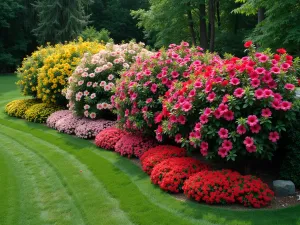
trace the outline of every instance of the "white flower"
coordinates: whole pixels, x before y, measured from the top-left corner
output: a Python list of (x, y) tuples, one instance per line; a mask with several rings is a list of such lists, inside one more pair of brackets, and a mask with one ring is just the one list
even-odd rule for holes
[(84, 116), (87, 117), (89, 116), (89, 112), (87, 111), (88, 110), (84, 111)]
[(101, 81), (100, 86), (103, 87), (107, 84), (106, 83), (105, 81)]
[(92, 82), (88, 82), (87, 84), (87, 88), (88, 87), (92, 86), (93, 83)]
[(94, 92), (93, 94), (91, 94), (90, 98), (93, 99), (97, 96), (96, 95)]
[(93, 87), (97, 87), (98, 85), (98, 83), (96, 81), (94, 84), (93, 82)]
[(124, 63), (123, 66), (124, 68), (128, 69), (130, 67), (128, 63)]
[(90, 106), (86, 104), (85, 106), (84, 104), (84, 109), (86, 110), (90, 109)]
[(97, 105), (97, 109), (100, 110), (103, 108), (102, 104), (100, 103), (98, 104)]
[(84, 96), (88, 96), (89, 94), (90, 93), (86, 90), (85, 92), (84, 90)]
[(95, 73), (91, 73), (90, 75), (89, 73), (89, 77), (93, 78), (94, 76), (95, 78)]
[(114, 79), (114, 75), (112, 74), (111, 73), (108, 77), (108, 80), (113, 80)]
[(85, 81), (82, 80), (78, 81), (78, 85), (81, 86), (84, 82)]
[(104, 88), (105, 91), (109, 91), (111, 89), (109, 85), (105, 85)]
[(94, 119), (95, 117), (96, 119), (96, 113), (92, 112), (90, 115), (90, 118)]

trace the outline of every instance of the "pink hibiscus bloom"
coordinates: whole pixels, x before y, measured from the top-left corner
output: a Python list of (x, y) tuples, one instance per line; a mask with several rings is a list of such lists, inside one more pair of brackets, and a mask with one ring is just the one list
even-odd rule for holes
[(228, 138), (228, 130), (224, 128), (220, 128), (220, 131), (219, 129), (218, 134), (221, 139), (225, 139)]
[(249, 126), (253, 126), (257, 124), (259, 121), (256, 115), (250, 115), (249, 117), (248, 115), (247, 122)]

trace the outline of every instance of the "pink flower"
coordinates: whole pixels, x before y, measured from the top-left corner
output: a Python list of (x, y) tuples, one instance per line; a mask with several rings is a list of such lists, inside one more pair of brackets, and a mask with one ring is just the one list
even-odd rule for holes
[(148, 98), (147, 100), (146, 98), (146, 104), (148, 104), (152, 102), (154, 100), (152, 98)]
[(273, 94), (274, 98), (275, 99), (281, 101), (282, 99), (282, 98), (281, 94), (277, 93), (275, 93)]
[(237, 78), (231, 78), (230, 81), (231, 84), (236, 86), (236, 85), (240, 84), (240, 80)]
[(90, 109), (90, 106), (86, 104), (85, 106), (84, 104), (84, 109), (86, 110)]
[(223, 116), (227, 121), (231, 121), (234, 120), (234, 112), (230, 110), (226, 111), (223, 115)]
[(91, 114), (90, 112), (90, 118), (95, 119), (96, 117), (96, 113), (92, 112)]
[(278, 139), (279, 141), (280, 136), (279, 138), (279, 133), (275, 131), (276, 132), (270, 132), (269, 135), (269, 140), (275, 143), (275, 141), (276, 143)]
[(209, 108), (205, 108), (204, 112), (203, 113), (208, 116), (212, 113), (212, 110)]
[(255, 115), (250, 115), (249, 117), (248, 115), (247, 121), (248, 125), (253, 126), (257, 124), (259, 122), (257, 116)]
[(292, 105), (292, 103), (287, 101), (283, 101), (281, 104), (281, 109), (285, 111), (287, 111), (291, 109)]
[(269, 97), (273, 97), (273, 91), (269, 89), (265, 89), (264, 92), (264, 97), (267, 98)]
[(258, 124), (255, 125), (250, 127), (252, 133), (259, 133), (260, 129), (261, 131), (261, 126)]
[(190, 98), (195, 96), (196, 94), (196, 90), (194, 89), (192, 89), (189, 94), (189, 96)]
[(246, 147), (251, 147), (254, 143), (254, 139), (248, 136), (247, 136), (244, 141), (243, 143), (244, 143)]
[(228, 105), (222, 103), (222, 104), (219, 105), (218, 109), (219, 109), (221, 114), (223, 115), (224, 113), (228, 111)]
[(255, 72), (258, 74), (263, 74), (265, 71), (265, 69), (261, 67), (259, 67), (255, 69)]
[(182, 115), (180, 115), (177, 120), (181, 125), (184, 125), (186, 122), (186, 118)]
[(281, 66), (281, 67), (283, 70), (287, 70), (291, 67), (290, 66), (288, 63), (283, 63)]
[(245, 92), (243, 88), (237, 88), (234, 92), (234, 96), (238, 98), (242, 98)]
[(181, 143), (181, 138), (182, 138), (181, 134), (176, 134), (175, 137), (175, 142), (177, 143)]
[(182, 110), (186, 112), (190, 111), (192, 108), (192, 104), (190, 102), (186, 101), (182, 104)]
[(231, 141), (227, 140), (224, 140), (222, 144), (222, 148), (227, 149), (225, 150), (230, 151), (231, 150), (233, 146)]
[(261, 55), (259, 58), (259, 61), (263, 63), (265, 63), (269, 58), (269, 57), (265, 55)]
[(218, 151), (218, 155), (219, 155), (223, 158), (224, 158), (228, 155), (228, 151), (224, 148), (220, 147)]
[(220, 119), (222, 115), (219, 109), (216, 109), (214, 112), (214, 116), (218, 119)]
[(221, 139), (225, 139), (228, 138), (228, 130), (224, 128), (220, 128), (220, 131), (219, 129), (218, 134)]
[(213, 102), (216, 96), (217, 95), (213, 92), (212, 92), (208, 94), (207, 99), (209, 102)]
[(274, 99), (271, 105), (274, 109), (279, 110), (281, 109), (281, 104), (280, 100)]
[(202, 127), (202, 124), (200, 123), (196, 123), (195, 127), (194, 128), (195, 131), (200, 131)]
[(254, 145), (251, 146), (247, 147), (246, 146), (246, 150), (250, 153), (256, 152), (257, 147)]
[(206, 142), (202, 142), (200, 146), (200, 151), (203, 156), (207, 156), (208, 152), (208, 143)]
[(266, 109), (262, 109), (262, 111), (261, 115), (266, 118), (270, 117), (272, 114), (271, 110), (268, 108), (264, 108)]
[(241, 125), (238, 125), (237, 129), (237, 133), (240, 135), (242, 135), (246, 133), (246, 129), (245, 126)]
[(253, 79), (251, 80), (251, 84), (253, 88), (257, 88), (260, 84), (260, 80), (255, 78), (256, 79)]
[(208, 121), (208, 116), (204, 114), (200, 116), (200, 121), (202, 124), (206, 124)]
[(152, 92), (155, 93), (156, 93), (157, 89), (157, 84), (152, 84), (151, 89)]
[(197, 89), (201, 88), (202, 86), (202, 82), (201, 81), (197, 81), (194, 83), (194, 87)]
[(257, 89), (255, 92), (255, 96), (257, 99), (261, 99), (264, 98), (265, 94), (264, 96), (264, 91), (261, 89)]
[(275, 66), (271, 68), (271, 72), (275, 74), (280, 74), (280, 68), (276, 66)]
[(171, 74), (173, 79), (177, 79), (175, 78), (179, 77), (179, 73), (176, 71), (172, 71)]
[(288, 83), (284, 86), (285, 88), (285, 89), (293, 91), (295, 89), (295, 85)]

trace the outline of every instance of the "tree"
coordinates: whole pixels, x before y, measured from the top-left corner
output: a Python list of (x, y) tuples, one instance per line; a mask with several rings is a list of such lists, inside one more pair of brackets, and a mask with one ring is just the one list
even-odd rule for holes
[(38, 0), (36, 4), (34, 5), (35, 9), (38, 13), (38, 25), (33, 31), (37, 37), (39, 42), (43, 44), (43, 43), (48, 42), (55, 43), (60, 42), (69, 41), (77, 37), (87, 25), (89, 21), (90, 16), (86, 14), (86, 7), (93, 2), (90, 0), (72, 0), (74, 1), (66, 0)]

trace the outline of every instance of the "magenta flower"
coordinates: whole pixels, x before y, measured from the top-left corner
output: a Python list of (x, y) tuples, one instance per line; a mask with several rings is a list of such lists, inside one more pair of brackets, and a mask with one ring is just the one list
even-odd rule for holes
[(257, 124), (259, 121), (256, 115), (250, 115), (249, 117), (248, 115), (247, 122), (249, 126), (253, 126)]
[(240, 135), (242, 135), (246, 133), (246, 129), (245, 126), (241, 125), (238, 125), (237, 129), (237, 133)]
[(270, 132), (269, 135), (269, 140), (275, 143), (276, 142), (278, 141), (280, 137), (279, 138), (279, 133), (275, 131), (276, 132)]
[(234, 92), (234, 96), (238, 98), (242, 98), (245, 92), (243, 88), (237, 88)]
[(288, 83), (284, 86), (285, 88), (286, 89), (292, 91), (295, 89), (295, 85)]
[(264, 108), (266, 109), (262, 109), (262, 111), (261, 115), (266, 118), (271, 117), (272, 113), (270, 109), (268, 108)]
[(230, 80), (230, 84), (234, 85), (235, 86), (239, 84), (240, 84), (240, 80), (237, 78), (231, 78)]
[(220, 128), (220, 131), (219, 129), (218, 134), (221, 139), (225, 139), (228, 138), (228, 130), (224, 128)]
[(213, 102), (216, 96), (217, 95), (213, 92), (212, 92), (208, 94), (207, 99), (209, 102)]
[(281, 104), (281, 109), (285, 111), (287, 111), (291, 109), (292, 105), (293, 104), (287, 101), (283, 101)]
[(254, 143), (254, 139), (251, 137), (247, 136), (244, 141), (243, 143), (244, 143), (246, 147), (251, 147)]

